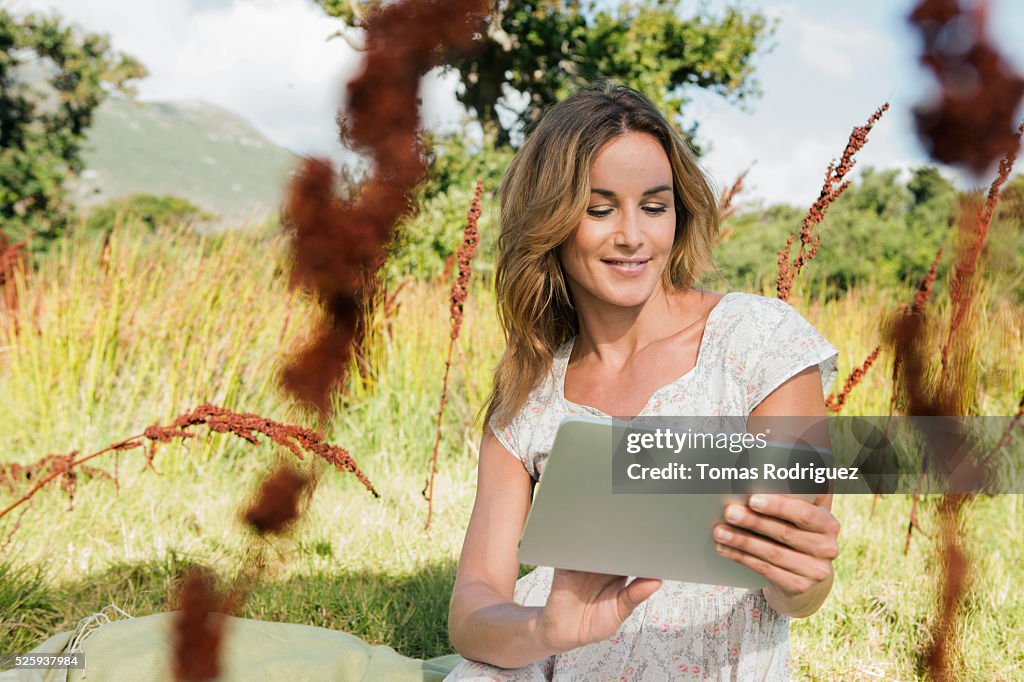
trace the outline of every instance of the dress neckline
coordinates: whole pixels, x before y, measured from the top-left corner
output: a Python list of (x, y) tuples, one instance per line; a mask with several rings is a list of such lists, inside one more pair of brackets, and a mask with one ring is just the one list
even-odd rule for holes
[[(693, 376), (700, 367), (703, 359), (709, 329), (716, 318), (716, 314), (728, 298), (738, 292), (728, 292), (722, 296), (708, 314), (698, 347), (697, 356), (694, 366), (688, 371), (671, 382), (654, 390), (636, 416), (642, 415), (650, 406), (658, 395)], [(567, 343), (568, 347), (558, 360), (557, 389), (558, 398), (562, 403), (564, 408), (572, 407), (590, 412), (605, 417), (612, 417), (595, 407), (576, 403), (567, 399), (564, 394), (564, 383), (567, 370), (567, 366), (577, 336), (573, 336)]]

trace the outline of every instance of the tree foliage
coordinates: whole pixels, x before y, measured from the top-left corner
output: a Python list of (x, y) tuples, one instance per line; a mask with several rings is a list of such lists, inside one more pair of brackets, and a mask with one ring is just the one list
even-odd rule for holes
[(186, 199), (171, 195), (155, 195), (139, 193), (124, 197), (113, 199), (89, 211), (84, 228), (90, 232), (111, 232), (120, 225), (133, 225), (145, 227), (147, 232), (152, 232), (161, 227), (185, 224), (192, 225), (215, 220), (217, 216), (204, 210)]
[[(958, 195), (954, 186), (933, 167), (916, 168), (904, 186), (897, 170), (878, 170), (865, 166), (855, 182), (835, 202), (822, 226), (820, 247), (804, 276), (816, 281), (824, 278), (832, 294), (837, 295), (855, 285), (871, 283), (884, 287), (914, 287), (926, 273), (939, 246), (945, 246), (942, 264), (943, 274), (952, 254), (954, 210)], [(774, 206), (765, 210), (744, 212), (729, 220), (734, 235), (719, 245), (715, 253), (715, 261), (730, 286), (758, 288), (764, 281), (773, 281), (777, 274), (776, 253), (784, 244), (788, 234), (798, 230), (805, 210), (788, 206)]]
[(63, 230), (69, 218), (64, 184), (67, 179), (81, 170), (80, 149), (95, 110), (111, 90), (134, 94), (128, 82), (146, 76), (146, 69), (133, 58), (113, 51), (107, 37), (91, 33), (83, 34), (63, 24), (57, 15), (47, 16), (31, 13), (19, 18), (0, 7), (0, 220), (11, 239), (18, 240), (30, 231), (41, 237), (53, 237)]
[[(450, 65), (459, 72), (462, 88), (457, 97), (486, 129), (493, 133), (500, 147), (514, 142), (513, 135), (537, 119), (546, 108), (581, 85), (599, 78), (610, 78), (642, 91), (674, 119), (678, 129), (692, 139), (697, 125), (684, 130), (680, 113), (687, 101), (687, 87), (705, 88), (739, 104), (761, 94), (754, 75), (754, 58), (776, 26), (762, 14), (730, 6), (718, 17), (703, 9), (694, 17), (681, 18), (675, 9), (679, 3), (668, 0), (638, 0), (620, 3), (611, 11), (595, 0), (496, 0), (476, 54), (451, 56)], [(348, 27), (359, 27), (380, 0), (316, 0), (329, 14), (340, 18)], [(524, 108), (515, 109), (515, 92), (527, 99)]]

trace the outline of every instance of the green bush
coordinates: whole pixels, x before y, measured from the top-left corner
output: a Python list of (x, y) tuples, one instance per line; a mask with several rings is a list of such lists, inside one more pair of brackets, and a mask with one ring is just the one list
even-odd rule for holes
[(158, 227), (167, 227), (185, 224), (193, 225), (203, 222), (215, 220), (217, 216), (204, 210), (185, 199), (170, 195), (133, 194), (122, 198), (114, 199), (91, 210), (85, 220), (84, 227), (88, 232), (97, 233), (113, 231), (119, 225), (136, 225), (146, 227), (150, 233)]

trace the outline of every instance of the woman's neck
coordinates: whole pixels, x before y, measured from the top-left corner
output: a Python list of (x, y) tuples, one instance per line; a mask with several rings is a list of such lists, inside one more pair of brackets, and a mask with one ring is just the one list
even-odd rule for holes
[(614, 366), (622, 366), (635, 354), (650, 344), (682, 332), (701, 321), (707, 315), (707, 304), (703, 293), (693, 289), (684, 292), (668, 291), (660, 287), (642, 305), (629, 308), (607, 304), (596, 300), (578, 301), (577, 308), (579, 323), (579, 333), (573, 345), (573, 361), (584, 355), (595, 354), (599, 363)]

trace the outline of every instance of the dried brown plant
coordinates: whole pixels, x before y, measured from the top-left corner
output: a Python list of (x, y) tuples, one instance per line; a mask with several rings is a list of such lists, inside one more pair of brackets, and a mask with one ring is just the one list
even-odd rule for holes
[(298, 502), (300, 493), (309, 482), (309, 477), (287, 467), (280, 467), (264, 481), (256, 499), (243, 515), (243, 520), (259, 534), (278, 534), (290, 527), (298, 516)]
[(962, 325), (969, 315), (971, 307), (976, 299), (973, 290), (977, 285), (976, 273), (1001, 189), (1008, 179), (1015, 161), (1021, 135), (1024, 131), (1024, 121), (1018, 126), (1014, 139), (1014, 146), (1000, 162), (997, 176), (991, 185), (983, 204), (968, 198), (962, 202), (959, 216), (962, 245), (959, 251), (950, 282), (950, 296), (952, 308), (948, 330), (941, 354), (942, 362), (940, 385), (947, 386), (957, 381), (960, 377), (951, 377), (953, 345), (968, 335), (961, 334)]
[[(1017, 149), (1016, 144), (1002, 161), (984, 203), (967, 201), (961, 204), (958, 250), (949, 287), (951, 309), (945, 343), (940, 352), (943, 369), (940, 381), (932, 388), (925, 381), (928, 352), (926, 345), (928, 326), (936, 324), (923, 309), (940, 254), (936, 255), (932, 270), (920, 287), (913, 306), (905, 306), (885, 332), (900, 368), (898, 385), (908, 416), (966, 416), (968, 384), (950, 378), (955, 354), (962, 354), (970, 344), (971, 329), (963, 323), (977, 304), (978, 289), (976, 278), (980, 256), (1001, 188), (1012, 169)], [(941, 572), (937, 621), (925, 658), (928, 676), (937, 681), (957, 679), (956, 667), (958, 639), (954, 636), (961, 601), (970, 581), (970, 561), (964, 548), (963, 510), (972, 495), (957, 493), (943, 494), (939, 507), (939, 520)], [(956, 464), (957, 488), (977, 489), (984, 478), (983, 465), (962, 454), (976, 450), (977, 444), (969, 433), (926, 433), (925, 462), (930, 470), (951, 471)], [(916, 519), (913, 512), (907, 538), (908, 543)], [(1018, 129), (1018, 138), (1024, 130), (1023, 123)], [(916, 511), (917, 496), (915, 492), (913, 505)]]
[(929, 299), (930, 299), (934, 282), (937, 276), (938, 265), (941, 259), (943, 250), (941, 246), (937, 251), (932, 263), (927, 274), (920, 282), (915, 292), (913, 302), (911, 306), (911, 312), (918, 313), (922, 312)]
[(1014, 429), (1024, 424), (1024, 394), (1022, 394), (1016, 413), (1012, 415), (1012, 419), (1008, 422), (1000, 439), (981, 462), (981, 466), (987, 466), (993, 457), (1005, 447), (1009, 442), (1012, 433)]
[(476, 250), (479, 239), (477, 224), (481, 212), (482, 180), (477, 179), (472, 203), (467, 215), (462, 241), (457, 251), (458, 269), (458, 276), (452, 285), (450, 297), (450, 320), (451, 324), (449, 348), (446, 360), (436, 426), (436, 436), (430, 466), (430, 471), (423, 492), (428, 502), (428, 511), (425, 528), (429, 528), (432, 517), (433, 485), (441, 436), (441, 427), (444, 410), (447, 400), (448, 381), (454, 349), (460, 334), (464, 313), (464, 305), (468, 295), (468, 286), (471, 273), (471, 262)]
[(863, 378), (866, 373), (876, 360), (881, 350), (881, 345), (877, 345), (869, 354), (861, 365), (853, 370), (847, 377), (843, 388), (837, 395), (831, 394), (826, 398), (826, 407), (833, 412), (840, 412), (845, 405), (846, 400), (853, 388), (857, 386)]
[[(266, 567), (264, 553), (258, 543), (251, 542), (233, 582), (222, 593), (216, 589), (213, 572), (201, 567), (189, 571), (179, 588), (177, 599), (179, 612), (173, 621), (173, 674), (175, 680), (188, 681), (212, 680), (219, 676), (221, 647), (225, 634), (226, 616), (237, 614)], [(309, 478), (285, 465), (281, 465), (264, 480), (253, 502), (242, 514), (242, 520), (260, 536), (285, 533), (290, 530), (298, 516), (298, 499)]]
[(310, 288), (324, 307), (324, 321), (280, 376), (282, 386), (302, 403), (326, 417), (330, 412), (330, 392), (346, 370), (366, 291), (361, 283), (380, 268), (395, 222), (409, 210), (414, 190), (425, 170), (418, 130), (418, 81), (429, 69), (443, 61), (449, 51), (468, 51), (488, 12), (485, 0), (449, 0), (443, 3), (420, 0), (406, 0), (380, 6), (365, 18), (366, 47), (362, 73), (347, 85), (347, 112), (339, 116), (347, 143), (372, 157), (372, 170), (355, 203), (342, 202), (333, 195), (334, 171), (325, 160), (307, 159), (292, 181), (286, 207), (292, 238), (293, 262), (292, 283)]
[(845, 177), (852, 169), (855, 163), (854, 156), (866, 143), (869, 132), (889, 107), (887, 101), (871, 115), (865, 125), (854, 127), (838, 165), (834, 161), (830, 163), (826, 171), (823, 186), (818, 198), (809, 210), (802, 224), (800, 234), (800, 248), (790, 263), (790, 249), (796, 236), (791, 233), (783, 249), (778, 252), (777, 296), (780, 300), (787, 301), (795, 278), (803, 266), (816, 255), (820, 239), (819, 235), (815, 233), (815, 228), (824, 220), (827, 210), (849, 185)]
[(450, 282), (454, 270), (456, 259), (456, 253), (451, 253), (445, 260), (442, 272), (437, 281), (438, 284), (446, 284)]
[[(15, 244), (11, 244), (5, 233), (0, 228), (0, 302), (6, 310), (12, 312), (17, 310), (19, 303), (17, 290), (14, 281), (15, 271), (24, 266), (26, 258), (26, 248), (31, 238), (31, 233), (23, 240)], [(16, 326), (18, 318), (13, 318)], [(18, 329), (15, 325), (15, 334)]]
[(89, 461), (106, 453), (139, 448), (148, 440), (151, 444), (145, 455), (146, 465), (151, 467), (155, 456), (155, 444), (169, 442), (174, 439), (194, 438), (196, 434), (184, 430), (199, 425), (204, 425), (212, 431), (232, 434), (258, 446), (258, 433), (290, 451), (300, 460), (304, 460), (303, 452), (310, 453), (341, 471), (353, 474), (376, 497), (380, 497), (372, 484), (346, 450), (326, 442), (321, 435), (298, 425), (282, 423), (250, 413), (239, 413), (207, 403), (179, 416), (169, 425), (154, 424), (143, 432), (76, 459), (77, 451), (68, 455), (52, 456), (59, 466), (51, 466), (25, 494), (0, 512), (0, 519), (29, 500), (46, 484), (59, 477), (65, 477)]
[(401, 304), (399, 297), (401, 293), (410, 283), (415, 281), (415, 277), (407, 277), (392, 291), (388, 292), (384, 300), (382, 311), (386, 324), (385, 330), (389, 336), (392, 328), (391, 323), (398, 312)]
[[(375, 311), (381, 307), (386, 294), (377, 269), (371, 271), (365, 269), (362, 273), (363, 277), (358, 288), (360, 292), (360, 302), (363, 307), (361, 313), (357, 317), (355, 330), (351, 344), (356, 366), (364, 383), (368, 382), (373, 371), (370, 360), (371, 348), (375, 340), (375, 331), (372, 327), (375, 315)], [(338, 390), (344, 390), (346, 374), (343, 370), (339, 379)]]
[[(722, 224), (735, 213), (736, 209), (733, 203), (734, 198), (743, 190), (743, 182), (750, 170), (750, 167), (741, 173), (735, 180), (731, 187), (724, 190), (720, 196), (719, 203), (720, 225)], [(726, 228), (719, 231), (716, 243), (720, 243), (730, 236), (733, 232), (731, 228)]]
[[(931, 296), (933, 286), (937, 276), (938, 268), (943, 250), (941, 246), (937, 251), (927, 274), (919, 283), (914, 295), (913, 302), (908, 306), (904, 306), (899, 313), (903, 315), (922, 315)], [(896, 411), (900, 398), (900, 370), (901, 360), (900, 355), (895, 355), (891, 375), (891, 383), (892, 389), (888, 415), (890, 419)], [(888, 431), (889, 424), (887, 420), (886, 427), (886, 434)]]
[(17, 463), (0, 463), (0, 486), (6, 488), (9, 493), (13, 494), (24, 486), (52, 475), (60, 480), (61, 489), (67, 494), (70, 511), (74, 506), (74, 500), (79, 474), (92, 478), (99, 478), (116, 482), (116, 476), (102, 469), (84, 465), (77, 466), (77, 470), (70, 468), (79, 451), (74, 451), (67, 454), (53, 454), (47, 455), (32, 463), (25, 465)]
[[(225, 634), (226, 615), (236, 615), (259, 580), (266, 566), (265, 556), (259, 543), (250, 541), (248, 549), (232, 582), (223, 593), (216, 591), (212, 573), (205, 569), (197, 569), (189, 572), (181, 586), (178, 595), (180, 613), (175, 618), (173, 636), (173, 671), (175, 679), (181, 681), (210, 680), (219, 677), (221, 645)], [(264, 480), (253, 502), (242, 514), (242, 520), (260, 536), (285, 533), (291, 529), (299, 514), (298, 502), (300, 494), (310, 481), (308, 477), (282, 464)]]
[(179, 592), (179, 612), (173, 622), (173, 637), (175, 642), (173, 660), (173, 674), (175, 679), (184, 682), (200, 682), (216, 679), (220, 674), (220, 650), (224, 635), (225, 614), (221, 611), (224, 599), (215, 591), (213, 577), (206, 571), (197, 568), (187, 575)]
[(976, 174), (984, 173), (996, 159), (1016, 152), (1019, 136), (1014, 134), (1014, 118), (1024, 95), (1024, 81), (990, 42), (987, 26), (988, 0), (979, 0), (966, 7), (957, 0), (923, 0), (911, 12), (908, 20), (920, 30), (924, 43), (920, 61), (933, 72), (939, 83), (939, 92), (933, 100), (915, 108), (915, 115), (918, 134), (934, 159), (951, 164), (962, 164)]
[(970, 581), (969, 558), (963, 545), (962, 510), (969, 496), (958, 494), (945, 494), (939, 502), (940, 558), (943, 573), (938, 597), (939, 607), (938, 618), (932, 633), (932, 640), (925, 658), (926, 669), (933, 680), (944, 682), (962, 678), (956, 672), (954, 662), (956, 650), (958, 646), (954, 632), (960, 603)]

